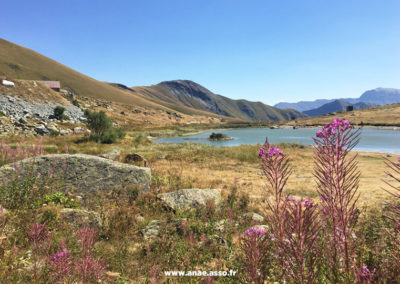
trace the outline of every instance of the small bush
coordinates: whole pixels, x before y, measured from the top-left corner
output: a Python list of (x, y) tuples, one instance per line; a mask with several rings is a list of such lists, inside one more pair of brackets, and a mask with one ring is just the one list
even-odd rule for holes
[(65, 108), (61, 106), (56, 106), (54, 109), (54, 115), (57, 120), (69, 120), (69, 117), (64, 114), (65, 110)]
[(79, 107), (80, 107), (80, 104), (79, 103), (75, 98), (72, 102), (73, 105)]
[(73, 199), (65, 196), (62, 192), (54, 192), (56, 193), (52, 193), (45, 195), (44, 200), (45, 204), (49, 204), (60, 205), (65, 208), (76, 208), (78, 207), (78, 203)]
[(87, 111), (85, 113), (87, 120), (88, 126), (95, 136), (100, 137), (108, 130), (112, 128), (112, 120), (108, 117), (104, 111), (97, 112), (93, 112)]
[(214, 133), (214, 132), (209, 136), (209, 140), (220, 140), (229, 139), (229, 136), (225, 134), (219, 133)]
[(94, 112), (86, 111), (85, 114), (87, 118), (88, 127), (93, 133), (89, 138), (94, 141), (99, 142), (106, 144), (110, 144), (115, 143), (119, 139), (125, 138), (125, 132), (121, 129), (112, 127), (112, 120), (108, 117), (104, 111)]
[(104, 132), (105, 133), (101, 136), (100, 137), (100, 142), (106, 144), (110, 144), (114, 143), (119, 139), (121, 139), (125, 137), (125, 133), (122, 129), (118, 128), (111, 128)]

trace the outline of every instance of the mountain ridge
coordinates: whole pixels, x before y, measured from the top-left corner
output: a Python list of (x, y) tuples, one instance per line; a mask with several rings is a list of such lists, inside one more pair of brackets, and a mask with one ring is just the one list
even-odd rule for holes
[(344, 100), (351, 104), (354, 104), (362, 102), (367, 103), (371, 103), (379, 106), (396, 103), (400, 103), (400, 89), (390, 88), (384, 88), (380, 87), (363, 92), (359, 98), (350, 98), (328, 99), (319, 99), (312, 101), (301, 101), (293, 103), (283, 102), (278, 103), (273, 106), (281, 109), (289, 107), (305, 113), (311, 110), (316, 109), (324, 105), (332, 102), (336, 100)]
[(340, 99), (336, 100), (333, 100), (335, 101), (323, 105), (318, 108), (303, 112), (306, 114), (311, 117), (316, 116), (318, 116), (339, 111), (344, 111), (348, 108), (346, 107), (352, 106), (354, 110), (356, 110), (374, 107), (375, 105), (368, 102), (360, 102), (353, 104), (352, 104), (348, 102), (344, 99)]
[(252, 102), (244, 99), (234, 100), (224, 96), (216, 94), (199, 84), (189, 80), (173, 80), (160, 82), (159, 84), (146, 87), (131, 87), (131, 89), (137, 92), (142, 93), (151, 100), (162, 101), (166, 103), (175, 104), (182, 106), (190, 107), (214, 113), (220, 115), (237, 118), (245, 120), (260, 121), (265, 121), (291, 120), (307, 116), (295, 110), (288, 109), (284, 110), (278, 109), (260, 102)]

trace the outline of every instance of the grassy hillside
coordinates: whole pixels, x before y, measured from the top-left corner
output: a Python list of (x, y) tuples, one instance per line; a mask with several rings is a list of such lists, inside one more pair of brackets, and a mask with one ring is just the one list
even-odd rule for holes
[(78, 95), (111, 101), (141, 106), (156, 107), (160, 107), (153, 103), (147, 101), (142, 98), (131, 93), (125, 92), (106, 83), (98, 81), (74, 70), (34, 51), (4, 40), (0, 38), (0, 75), (4, 75), (14, 79), (35, 80), (57, 80), (61, 81), (62, 88), (66, 88), (71, 90)]

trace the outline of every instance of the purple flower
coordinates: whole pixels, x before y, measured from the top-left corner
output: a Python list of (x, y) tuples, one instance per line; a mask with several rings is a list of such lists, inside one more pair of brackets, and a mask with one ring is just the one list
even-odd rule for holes
[(262, 158), (263, 156), (268, 157), (282, 156), (284, 155), (277, 146), (273, 147), (269, 147), (267, 152), (266, 152), (264, 147), (261, 147), (259, 151), (259, 157)]
[(261, 228), (262, 229), (258, 229), (254, 227), (253, 227), (250, 229), (246, 230), (245, 234), (248, 236), (259, 236), (264, 234), (265, 232), (265, 230)]
[(259, 155), (260, 159), (261, 157), (266, 155), (266, 154), (263, 147), (262, 146), (259, 150)]
[(304, 200), (304, 203), (307, 208), (309, 208), (313, 207), (313, 205), (312, 201), (309, 200), (309, 199), (305, 199), (307, 200)]
[(326, 137), (332, 135), (336, 133), (336, 131), (343, 131), (353, 127), (352, 126), (347, 119), (343, 121), (343, 120), (339, 118), (335, 118), (332, 123), (327, 123), (323, 128), (323, 130), (318, 131), (316, 134), (317, 137), (320, 138)]
[(63, 250), (57, 253), (50, 258), (52, 259), (50, 260), (55, 261), (66, 256), (67, 256), (68, 252), (65, 248)]

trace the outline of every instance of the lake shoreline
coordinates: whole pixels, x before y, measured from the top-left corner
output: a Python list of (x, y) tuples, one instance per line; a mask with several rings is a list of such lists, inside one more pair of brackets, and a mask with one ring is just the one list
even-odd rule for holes
[[(267, 136), (271, 144), (290, 143), (297, 143), (306, 146), (310, 146), (314, 144), (313, 138), (320, 127), (307, 127), (294, 129), (290, 127), (265, 127), (263, 128), (219, 129), (210, 129), (202, 131), (197, 131), (196, 134), (190, 134), (179, 136), (155, 139), (154, 143), (170, 143), (174, 144), (185, 143), (201, 143), (218, 147), (226, 147), (236, 146), (244, 144), (249, 145), (263, 144)], [(400, 154), (400, 135), (399, 128), (387, 127), (361, 127), (362, 131), (361, 142), (354, 151), (373, 152), (387, 154)], [(216, 131), (233, 138), (233, 140), (209, 141), (209, 134)]]

